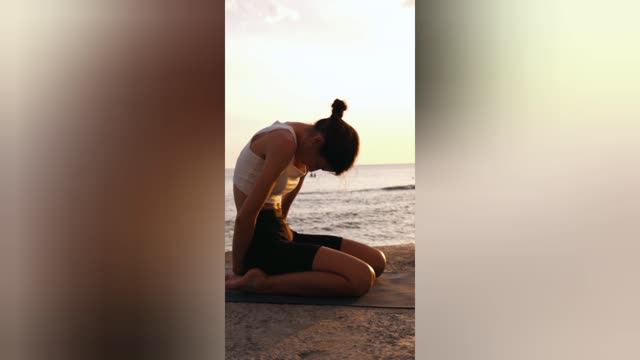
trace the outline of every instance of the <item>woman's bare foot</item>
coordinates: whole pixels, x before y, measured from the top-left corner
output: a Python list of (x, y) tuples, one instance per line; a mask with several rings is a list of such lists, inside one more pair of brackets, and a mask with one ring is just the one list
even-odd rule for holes
[(257, 268), (252, 268), (246, 273), (242, 276), (233, 274), (229, 274), (225, 275), (225, 289), (233, 289), (240, 290), (248, 292), (263, 292), (266, 288), (266, 284), (267, 276), (261, 269)]
[(229, 274), (225, 274), (225, 284), (226, 286), (228, 282), (232, 280), (238, 280), (242, 278), (242, 276), (238, 275), (235, 274), (235, 273), (231, 273)]

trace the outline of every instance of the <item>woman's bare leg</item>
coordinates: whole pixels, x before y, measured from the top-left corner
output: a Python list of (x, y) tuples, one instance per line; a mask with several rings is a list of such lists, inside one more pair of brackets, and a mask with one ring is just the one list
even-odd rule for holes
[(256, 268), (249, 270), (243, 277), (232, 276), (226, 280), (226, 288), (236, 288), (253, 292), (289, 295), (312, 296), (361, 296), (369, 290), (375, 280), (374, 270), (365, 262), (351, 255), (325, 247), (321, 247), (316, 254), (312, 267), (313, 271), (288, 273), (276, 275), (267, 275), (261, 270)]
[(374, 270), (377, 278), (383, 273), (386, 266), (386, 258), (383, 252), (368, 245), (347, 239), (343, 239), (340, 251), (341, 251), (356, 257), (369, 264)]

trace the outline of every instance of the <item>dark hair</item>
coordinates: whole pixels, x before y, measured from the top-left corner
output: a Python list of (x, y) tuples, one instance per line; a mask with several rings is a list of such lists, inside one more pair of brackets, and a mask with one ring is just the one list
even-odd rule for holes
[(324, 139), (323, 147), (320, 154), (325, 158), (336, 175), (339, 175), (352, 167), (359, 151), (359, 137), (356, 131), (342, 119), (343, 114), (347, 107), (346, 103), (340, 99), (336, 99), (332, 105), (332, 112), (331, 117), (319, 120), (314, 124), (314, 128), (323, 135)]

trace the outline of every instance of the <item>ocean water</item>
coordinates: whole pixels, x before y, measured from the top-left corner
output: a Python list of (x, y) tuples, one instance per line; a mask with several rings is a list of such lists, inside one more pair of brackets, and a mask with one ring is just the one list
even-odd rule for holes
[[(302, 233), (335, 235), (373, 245), (389, 245), (415, 243), (415, 164), (394, 164), (392, 165), (365, 165), (357, 166), (339, 177), (319, 170), (314, 178), (308, 175), (288, 214), (288, 223), (293, 230)], [(225, 247), (227, 252), (231, 250), (234, 222), (236, 214), (232, 187), (233, 169), (225, 169)]]

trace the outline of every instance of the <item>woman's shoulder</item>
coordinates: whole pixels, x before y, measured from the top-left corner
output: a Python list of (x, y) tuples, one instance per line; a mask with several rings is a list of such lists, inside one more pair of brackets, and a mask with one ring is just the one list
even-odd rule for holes
[(271, 136), (267, 144), (271, 150), (280, 151), (293, 154), (295, 152), (297, 144), (295, 136), (289, 131), (285, 129), (279, 129), (274, 131), (267, 134)]
[(253, 144), (257, 151), (266, 155), (270, 154), (286, 156), (290, 157), (294, 155), (297, 145), (296, 139), (291, 131), (290, 131), (285, 128), (280, 129), (273, 129), (273, 130), (262, 134), (257, 138), (254, 139)]

